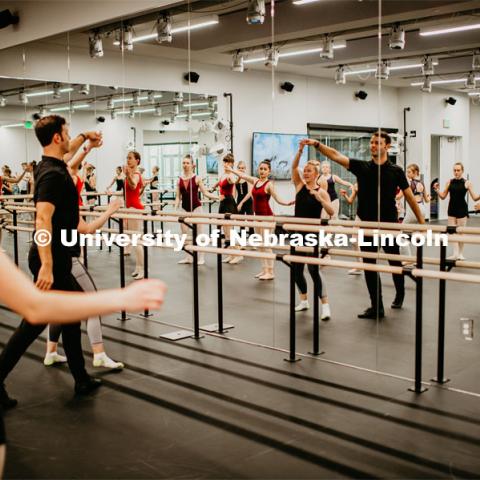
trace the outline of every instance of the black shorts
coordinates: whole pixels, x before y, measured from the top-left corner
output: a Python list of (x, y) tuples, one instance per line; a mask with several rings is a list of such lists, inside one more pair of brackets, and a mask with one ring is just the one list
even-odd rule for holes
[(229, 213), (233, 214), (237, 214), (238, 212), (237, 205), (233, 196), (227, 196), (220, 202), (219, 209), (219, 213), (222, 214)]

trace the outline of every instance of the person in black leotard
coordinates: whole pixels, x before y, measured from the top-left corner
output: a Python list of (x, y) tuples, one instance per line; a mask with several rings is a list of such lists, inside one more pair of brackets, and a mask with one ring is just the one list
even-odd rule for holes
[(116, 185), (116, 192), (123, 191), (124, 187), (125, 176), (123, 172), (123, 170), (121, 166), (117, 166), (119, 167), (116, 167), (116, 173), (111, 182), (107, 187), (106, 192), (111, 193), (111, 188), (115, 183)]
[[(85, 171), (84, 184), (86, 192), (96, 192), (96, 177), (94, 171), (95, 167), (90, 164), (85, 164)], [(96, 203), (96, 196), (87, 196), (87, 203), (91, 205)]]
[(327, 161), (321, 162), (321, 176), (318, 178), (326, 181), (328, 186), (327, 191), (328, 192), (334, 213), (329, 217), (324, 209), (322, 212), (322, 218), (329, 218), (334, 219), (338, 217), (340, 206), (340, 201), (335, 189), (335, 183), (338, 183), (350, 189), (350, 191), (353, 191), (353, 185), (349, 182), (344, 180), (338, 176), (331, 174), (331, 164)]
[[(251, 184), (244, 180), (240, 178), (237, 180), (236, 187), (237, 196), (236, 198), (237, 206), (239, 214), (248, 215), (253, 215), (254, 213), (253, 207), (252, 188)], [(246, 173), (246, 165), (244, 161), (239, 161), (237, 165), (237, 169), (242, 173)], [(249, 227), (248, 232), (250, 235), (254, 233), (254, 229)]]
[(149, 179), (145, 179), (144, 181), (144, 185), (150, 184), (150, 190), (151, 202), (158, 202), (159, 196), (158, 192), (159, 180), (159, 167), (155, 165), (152, 169), (152, 177)]
[[(467, 193), (469, 193), (474, 202), (480, 199), (480, 195), (477, 196), (473, 189), (471, 182), (463, 178), (464, 168), (462, 162), (456, 162), (453, 168), (454, 177), (446, 183), (445, 190), (441, 193), (438, 182), (434, 185), (434, 189), (437, 193), (440, 199), (444, 200), (450, 194), (450, 198), (448, 208), (448, 225), (453, 226), (466, 226), (468, 215), (468, 205), (466, 199)], [(458, 260), (465, 260), (463, 253), (464, 244), (460, 242), (453, 243), (454, 253), (451, 259)]]
[[(332, 215), (334, 212), (329, 196), (326, 190), (327, 186), (325, 180), (321, 179), (318, 185), (320, 169), (317, 161), (308, 161), (303, 170), (303, 177), (300, 173), (298, 167), (305, 146), (305, 142), (301, 142), (298, 151), (292, 164), (292, 175), (291, 177), (296, 189), (295, 206), (295, 217), (304, 218), (320, 218), (322, 210), (326, 210), (328, 215)], [(319, 294), (322, 304), (321, 320), (330, 320), (331, 313), (324, 281), (320, 272), (318, 265), (308, 265), (308, 270), (314, 282), (318, 282), (319, 288)], [(295, 282), (300, 291), (300, 302), (294, 310), (298, 311), (308, 310), (309, 306), (307, 298), (307, 285), (304, 273), (304, 264), (297, 263), (293, 263)], [(295, 255), (308, 255), (308, 253), (300, 252), (296, 252)]]

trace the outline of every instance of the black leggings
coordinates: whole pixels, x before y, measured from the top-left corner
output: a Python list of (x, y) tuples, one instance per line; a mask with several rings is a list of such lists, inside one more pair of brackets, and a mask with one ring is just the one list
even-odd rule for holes
[[(299, 263), (292, 263), (294, 271), (295, 282), (301, 294), (303, 295), (307, 294), (307, 284), (306, 279), (304, 274), (304, 270), (305, 264)], [(319, 265), (312, 265), (308, 264), (307, 266), (310, 275), (314, 283), (318, 281), (318, 287), (319, 297), (322, 298), (327, 296), (327, 294), (324, 280), (319, 269)], [(295, 255), (300, 256), (311, 256), (304, 252), (295, 252)]]
[[(0, 384), (4, 382), (6, 378), (28, 348), (41, 333), (45, 329), (46, 325), (33, 325), (23, 319), (20, 324), (11, 337), (0, 356)], [(64, 348), (67, 358), (70, 371), (76, 382), (84, 381), (88, 376), (85, 367), (81, 344), (81, 338), (80, 323), (63, 325), (63, 340)], [(64, 258), (63, 261), (54, 261), (54, 282), (51, 290), (74, 291), (83, 291), (70, 272), (71, 262), (70, 258)], [(30, 252), (29, 259), (30, 269), (34, 276), (34, 280), (36, 280), (41, 264), (37, 254), (33, 256)]]
[[(376, 272), (365, 270), (365, 278), (371, 301), (372, 308), (377, 309), (376, 307), (383, 308), (382, 289), (380, 275)], [(392, 274), (392, 278), (395, 286), (396, 294), (403, 297), (405, 293), (405, 277), (402, 275)], [(386, 246), (382, 249), (388, 254), (394, 254), (398, 255), (400, 252), (400, 247), (397, 245), (393, 246)], [(368, 252), (378, 252), (380, 247), (371, 246), (361, 246), (361, 251)], [(389, 260), (388, 263), (392, 266), (402, 266), (400, 261)], [(364, 258), (362, 262), (376, 264), (376, 259)], [(365, 237), (365, 241), (372, 241), (372, 237)]]

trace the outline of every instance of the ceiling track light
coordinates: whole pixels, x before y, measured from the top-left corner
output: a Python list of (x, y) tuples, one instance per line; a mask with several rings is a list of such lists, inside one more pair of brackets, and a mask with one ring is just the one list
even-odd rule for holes
[(232, 67), (232, 71), (241, 73), (244, 72), (244, 56), (241, 52), (237, 52), (233, 54)]
[(89, 53), (91, 58), (98, 58), (103, 57), (104, 53), (103, 48), (103, 43), (101, 35), (97, 32), (92, 34), (89, 37)]
[(45, 117), (47, 115), (47, 111), (46, 107), (41, 107), (39, 111), (39, 116), (41, 117)]
[(1, 95), (0, 98), (0, 106), (1, 108), (6, 107), (7, 103), (7, 100), (5, 96)]
[(24, 105), (28, 104), (28, 98), (25, 93), (24, 90), (21, 90), (19, 93), (19, 101)]
[(113, 97), (109, 97), (107, 101), (107, 108), (108, 110), (112, 110), (114, 108), (114, 104)]
[(156, 38), (158, 43), (171, 43), (173, 38), (172, 35), (172, 23), (170, 15), (164, 15), (159, 17), (156, 24), (157, 34)]
[(60, 86), (61, 85), (57, 83), (53, 85), (53, 97), (54, 99), (58, 99), (61, 98)]
[(155, 98), (154, 93), (153, 91), (149, 91), (147, 94), (147, 99), (148, 103), (153, 104), (155, 103)]
[(473, 54), (472, 61), (472, 69), (475, 70), (479, 70), (480, 68), (480, 50), (476, 50)]
[(428, 93), (431, 93), (432, 89), (432, 82), (428, 75), (426, 76), (423, 83), (421, 87), (421, 91)]
[(320, 58), (323, 59), (330, 59), (330, 60), (334, 58), (334, 51), (333, 38), (332, 38), (328, 36), (326, 37), (325, 37), (322, 43), (322, 49), (319, 54)]
[(422, 74), (426, 76), (433, 75), (434, 75), (434, 62), (432, 57), (426, 56), (425, 56), (423, 60), (422, 67)]
[(264, 23), (266, 13), (265, 0), (248, 0), (247, 13), (246, 20), (248, 25), (258, 25)]
[(335, 74), (335, 83), (338, 85), (342, 85), (346, 84), (346, 79), (345, 70), (344, 66), (339, 66), (336, 71)]
[(184, 97), (182, 92), (175, 92), (174, 97), (174, 102), (181, 103), (183, 102)]
[(110, 116), (112, 120), (115, 120), (117, 117), (117, 113), (113, 108), (110, 112)]
[(155, 107), (154, 116), (161, 116), (162, 114), (162, 110), (160, 106), (157, 106)]
[(215, 110), (216, 106), (215, 107), (216, 100), (215, 102), (215, 97), (208, 97), (208, 109), (211, 111)]
[(83, 84), (85, 85), (81, 85), (79, 89), (79, 93), (83, 95), (89, 95), (90, 91), (90, 85), (88, 84)]
[(135, 111), (133, 106), (131, 106), (129, 110), (129, 114), (128, 115), (130, 119), (134, 119), (135, 117)]
[(116, 46), (121, 46), (122, 42), (122, 30), (120, 29), (118, 29), (114, 31), (114, 36), (113, 45)]
[(174, 115), (178, 115), (180, 112), (180, 108), (178, 104), (175, 104), (173, 107), (173, 111)]
[(405, 30), (401, 26), (397, 25), (392, 27), (390, 34), (389, 41), (389, 48), (393, 50), (403, 50), (405, 47)]
[(278, 65), (279, 57), (279, 50), (273, 47), (269, 47), (266, 51), (265, 62), (265, 66), (270, 67), (275, 67)]
[(475, 90), (476, 88), (476, 78), (474, 72), (470, 72), (465, 82), (465, 88), (469, 90)]
[(133, 51), (133, 38), (134, 34), (133, 32), (133, 28), (131, 25), (127, 25), (125, 28), (123, 35), (124, 37), (124, 48), (129, 51)]
[(390, 66), (388, 62), (382, 62), (378, 64), (377, 69), (375, 74), (375, 78), (378, 80), (386, 80), (389, 78), (390, 70)]

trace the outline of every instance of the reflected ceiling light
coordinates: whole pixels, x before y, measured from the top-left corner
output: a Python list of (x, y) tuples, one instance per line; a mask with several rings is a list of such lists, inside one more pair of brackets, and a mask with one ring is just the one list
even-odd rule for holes
[(421, 87), (421, 91), (428, 93), (431, 93), (432, 89), (432, 83), (431, 79), (427, 76), (426, 76), (423, 83)]
[(254, 25), (263, 24), (265, 19), (266, 9), (265, 4), (265, 0), (248, 0), (247, 13), (246, 20), (248, 25)]
[[(130, 96), (126, 97), (122, 97), (113, 99), (113, 102), (116, 103), (124, 103), (134, 101), (133, 96)], [(143, 101), (148, 100), (148, 96), (139, 96), (138, 99), (139, 101)], [(156, 99), (162, 98), (164, 96), (161, 94), (155, 94), (154, 97)]]
[(379, 63), (376, 70), (375, 77), (378, 80), (386, 80), (389, 78), (390, 70), (389, 63), (387, 62), (383, 62)]
[(133, 106), (131, 106), (129, 110), (129, 111), (128, 115), (130, 119), (136, 118), (135, 117), (135, 111)]
[(294, 0), (293, 3), (295, 5), (303, 5), (317, 2), (318, 0)]
[(333, 40), (332, 38), (327, 36), (323, 39), (322, 47), (319, 53), (321, 59), (333, 59), (334, 57), (334, 45)]
[(114, 31), (114, 36), (113, 45), (115, 46), (119, 46), (121, 45), (122, 35), (122, 31), (119, 29), (118, 29)]
[(22, 89), (19, 93), (19, 101), (23, 104), (25, 105), (28, 104), (28, 98), (23, 90)]
[(5, 96), (1, 95), (0, 98), (0, 107), (2, 108), (6, 106), (7, 104), (7, 100)]
[(164, 15), (159, 17), (157, 21), (156, 28), (157, 32), (156, 37), (157, 43), (161, 43), (165, 42), (170, 43), (172, 42), (172, 26), (171, 17), (168, 15)]
[(17, 124), (13, 124), (1, 125), (0, 127), (3, 128), (11, 128), (20, 127), (24, 127), (24, 123), (15, 123)]
[(427, 76), (430, 75), (434, 75), (434, 63), (432, 57), (426, 56), (425, 56), (423, 60), (422, 67), (422, 74)]
[[(438, 80), (432, 80), (432, 85), (450, 84), (466, 82), (467, 78), (456, 78), (458, 79)], [(420, 86), (424, 83), (422, 82), (413, 82), (409, 85), (414, 86)], [(476, 76), (474, 80), (479, 81), (480, 80), (480, 76)]]
[(389, 41), (389, 48), (393, 50), (403, 50), (405, 46), (405, 30), (398, 25), (392, 27), (390, 34)]
[(133, 50), (133, 28), (131, 25), (127, 25), (124, 32), (124, 45), (126, 49), (126, 50), (131, 51)]
[(186, 114), (181, 114), (175, 117), (178, 118), (184, 118), (188, 119), (189, 115), (191, 117), (195, 117), (210, 116), (211, 114), (211, 112), (194, 112), (196, 113)]
[[(394, 65), (395, 66), (390, 65), (389, 67), (390, 71), (394, 71), (407, 69), (422, 68), (423, 64), (422, 63), (418, 63), (416, 64)], [(347, 71), (346, 70), (345, 75), (351, 75), (371, 73), (374, 73), (378, 70), (375, 68), (367, 68), (365, 69), (358, 70), (352, 71)], [(438, 61), (434, 60), (432, 65), (438, 65)], [(421, 84), (420, 82), (419, 85)]]
[[(279, 58), (285, 58), (293, 56), (297, 56), (309, 54), (318, 53), (322, 51), (323, 47), (318, 47), (314, 48), (282, 52), (279, 53)], [(259, 57), (248, 59), (244, 59), (244, 64), (255, 63), (259, 63), (265, 60), (267, 58), (264, 56)], [(346, 48), (346, 41), (334, 41), (333, 49), (339, 49)]]
[(273, 47), (271, 47), (266, 50), (265, 62), (265, 66), (270, 67), (275, 67), (278, 65), (279, 55), (279, 50)]
[[(203, 28), (210, 26), (215, 25), (219, 23), (218, 15), (208, 15), (210, 16), (199, 17), (195, 19), (191, 19), (190, 21), (182, 22), (172, 26), (171, 30), (171, 34), (179, 33)], [(133, 43), (134, 43), (156, 39), (158, 40), (158, 22), (157, 25), (157, 33), (143, 35), (133, 38)]]
[(107, 109), (109, 109), (110, 110), (114, 108), (114, 101), (112, 97), (109, 97), (107, 101)]
[(244, 72), (244, 57), (242, 53), (238, 52), (233, 54), (232, 67), (232, 71), (241, 73)]
[(341, 85), (346, 84), (346, 79), (345, 70), (343, 66), (339, 66), (336, 71), (335, 74), (335, 82), (337, 85)]
[(73, 104), (70, 106), (71, 105), (68, 106), (51, 108), (50, 111), (52, 112), (71, 111), (84, 108), (88, 108), (89, 106), (89, 104)]
[(89, 53), (91, 58), (98, 58), (103, 57), (104, 53), (103, 49), (103, 45), (102, 38), (99, 33), (95, 33), (89, 36)]
[(146, 108), (142, 109), (134, 109), (135, 113), (150, 113), (155, 112), (155, 108)]
[(88, 84), (83, 84), (85, 85), (81, 85), (79, 89), (79, 93), (83, 95), (88, 95), (90, 92), (90, 85)]
[(431, 36), (445, 34), (454, 33), (473, 30), (480, 29), (480, 22), (475, 24), (465, 25), (449, 26), (442, 28), (437, 27), (433, 29), (432, 28), (428, 29), (426, 28), (420, 30), (420, 36)]
[(475, 74), (472, 72), (470, 72), (466, 80), (465, 84), (465, 88), (470, 90), (474, 90), (476, 87), (476, 81)]
[(473, 55), (472, 60), (472, 69), (475, 70), (480, 69), (480, 50), (476, 50)]
[[(56, 90), (49, 90), (45, 91), (41, 91), (33, 92), (26, 93), (26, 96), (30, 98), (31, 97), (43, 96), (50, 95), (54, 95), (55, 91)], [(71, 87), (61, 89), (57, 86), (58, 97), (53, 97), (56, 98), (60, 98), (60, 93), (65, 93), (74, 91), (75, 90)]]

